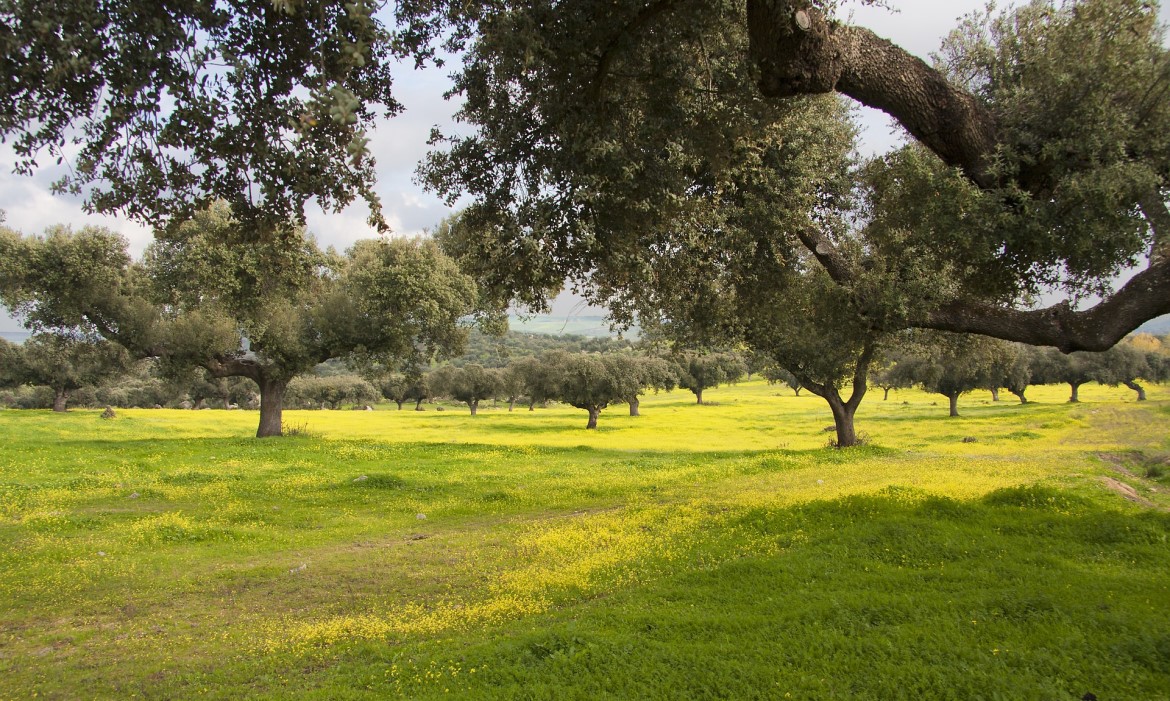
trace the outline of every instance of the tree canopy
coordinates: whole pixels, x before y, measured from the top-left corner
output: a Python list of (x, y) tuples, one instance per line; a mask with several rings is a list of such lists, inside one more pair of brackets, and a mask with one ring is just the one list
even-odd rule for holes
[(374, 15), (377, 5), (370, 0), (249, 0), (224, 4), (190, 0), (160, 4), (145, 0), (117, 0), (100, 4), (79, 0), (45, 3), (32, 0), (11, 0), (0, 7), (0, 135), (13, 144), (18, 172), (31, 173), (44, 161), (68, 162), (69, 170), (54, 186), (57, 191), (85, 194), (88, 208), (104, 212), (122, 212), (156, 226), (181, 222), (216, 200), (226, 201), (251, 234), (265, 234), (289, 221), (303, 222), (303, 205), (312, 198), (328, 209), (338, 209), (359, 196), (370, 205), (372, 223), (384, 227), (374, 189), (374, 162), (368, 151), (366, 135), (377, 117), (394, 115), (401, 109), (391, 93), (393, 50), (387, 28)]

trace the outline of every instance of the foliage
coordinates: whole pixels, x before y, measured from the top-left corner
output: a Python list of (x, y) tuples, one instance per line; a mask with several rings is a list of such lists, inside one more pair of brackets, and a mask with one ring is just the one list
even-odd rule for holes
[(53, 390), (55, 397), (53, 407), (55, 411), (64, 411), (71, 392), (126, 372), (128, 368), (128, 358), (124, 348), (104, 340), (90, 341), (60, 334), (38, 333), (33, 335), (19, 347), (19, 354), (17, 374), (22, 384), (43, 385)]
[(373, 187), (374, 161), (368, 152), (366, 132), (378, 117), (390, 117), (401, 109), (391, 93), (393, 56), (389, 35), (366, 0), (352, 2), (259, 0), (223, 5), (181, 1), (160, 12), (154, 3), (128, 0), (103, 8), (72, 0), (52, 4), (15, 0), (1, 10), (4, 40), (0, 61), (6, 80), (0, 90), (0, 135), (13, 142), (18, 172), (33, 173), (43, 159), (70, 160), (72, 167), (54, 186), (58, 191), (87, 194), (87, 206), (100, 212), (123, 212), (154, 225), (181, 222), (217, 199), (229, 203), (236, 218), (249, 224), (248, 234), (264, 236), (291, 221), (303, 221), (304, 203), (313, 198), (325, 209), (340, 209), (360, 195), (371, 209), (371, 223), (385, 227)]
[(373, 403), (380, 393), (376, 388), (364, 379), (356, 375), (321, 377), (307, 375), (294, 378), (289, 384), (285, 398), (286, 406), (298, 408), (320, 408), (341, 409), (343, 404), (360, 404)]
[(447, 396), (458, 401), (467, 403), (472, 415), (478, 414), (478, 405), (481, 400), (494, 398), (500, 393), (503, 381), (500, 371), (493, 369), (487, 369), (477, 364), (469, 364), (460, 368), (452, 366), (444, 366), (432, 372), (428, 377), (428, 383), (434, 396)]
[(738, 356), (728, 353), (710, 353), (684, 352), (675, 359), (679, 388), (689, 390), (695, 395), (698, 404), (703, 404), (703, 391), (723, 384), (736, 381), (746, 373), (746, 366)]

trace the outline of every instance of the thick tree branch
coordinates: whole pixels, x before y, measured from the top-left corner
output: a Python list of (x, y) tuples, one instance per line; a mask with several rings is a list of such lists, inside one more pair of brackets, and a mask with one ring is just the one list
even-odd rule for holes
[(262, 365), (254, 360), (246, 358), (219, 358), (206, 361), (203, 366), (212, 378), (245, 377), (261, 385), (265, 373)]
[(1143, 214), (1153, 231), (1153, 238), (1150, 250), (1150, 264), (1156, 264), (1170, 259), (1170, 209), (1167, 208), (1165, 200), (1160, 191), (1153, 190), (1141, 199), (1139, 203)]
[(1056, 347), (1064, 352), (1107, 350), (1146, 321), (1170, 312), (1170, 261), (1162, 260), (1141, 272), (1106, 299), (1088, 310), (1075, 311), (1066, 302), (1039, 310), (1023, 311), (972, 301), (958, 301), (938, 309), (915, 326), (947, 331), (974, 333), (1032, 345)]
[(605, 78), (610, 71), (614, 60), (623, 42), (646, 26), (655, 19), (678, 5), (681, 0), (654, 0), (640, 10), (625, 28), (614, 36), (602, 51), (598, 61), (598, 67), (590, 90), (594, 100), (601, 99)]
[(853, 379), (851, 395), (845, 406), (851, 412), (857, 409), (865, 395), (868, 388), (868, 371), (876, 350), (876, 343), (872, 340), (866, 340), (863, 349), (856, 362), (855, 371)]
[(954, 86), (923, 61), (867, 29), (837, 24), (804, 0), (748, 0), (748, 22), (751, 54), (761, 71), (759, 88), (764, 95), (778, 98), (838, 91), (894, 117), (912, 134), (947, 163), (958, 168), (982, 188), (995, 184), (986, 167), (997, 141), (994, 117), (970, 94)]
[(855, 274), (851, 265), (826, 236), (820, 232), (810, 228), (802, 228), (795, 233), (801, 242), (818, 261), (822, 267), (836, 283), (844, 285), (855, 281)]

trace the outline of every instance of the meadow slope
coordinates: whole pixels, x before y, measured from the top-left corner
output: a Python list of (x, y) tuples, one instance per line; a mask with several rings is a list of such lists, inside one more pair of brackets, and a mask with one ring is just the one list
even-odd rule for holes
[(123, 410), (110, 421), (93, 412), (0, 411), (0, 699), (172, 698), (863, 699), (1170, 699), (1170, 388), (1152, 387), (1149, 402), (1137, 403), (1126, 388), (1085, 387), (1080, 405), (1066, 404), (1067, 387), (1030, 388), (1028, 406), (976, 392), (960, 400), (961, 418), (948, 418), (945, 398), (909, 391), (867, 396), (857, 421), (870, 444), (843, 452), (828, 448), (830, 416), (824, 402), (756, 381), (705, 392), (711, 406), (696, 406), (690, 393), (649, 395), (635, 419), (620, 405), (602, 412), (599, 431), (584, 431), (585, 413), (570, 408), (465, 410), (285, 412), (300, 435), (257, 441), (255, 412)]

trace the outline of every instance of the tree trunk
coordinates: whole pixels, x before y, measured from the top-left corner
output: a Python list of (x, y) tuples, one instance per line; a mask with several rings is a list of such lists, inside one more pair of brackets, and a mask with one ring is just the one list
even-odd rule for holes
[(891, 388), (885, 387), (887, 388), (883, 388), (883, 401), (888, 401), (888, 396)]
[(835, 447), (842, 448), (855, 447), (858, 441), (854, 423), (854, 417), (858, 404), (844, 402), (836, 391), (830, 391), (825, 398), (829, 404), (833, 415), (837, 439)]
[(1079, 403), (1079, 388), (1082, 383), (1071, 383), (1070, 381), (1071, 393), (1069, 401), (1071, 403)]
[(528, 409), (530, 412), (533, 411), (536, 403), (536, 399), (530, 399), (528, 406)]
[(1122, 383), (1130, 389), (1137, 393), (1137, 401), (1146, 401), (1147, 399), (1146, 393), (1143, 386), (1142, 386), (1133, 380), (1128, 380)]
[(794, 388), (794, 395), (798, 397), (800, 396), (800, 391), (804, 388), (802, 387), (796, 387), (798, 388)]
[(636, 395), (630, 399), (629, 404), (629, 416), (636, 417), (640, 416), (640, 400)]
[(1008, 388), (1011, 393), (1019, 398), (1021, 404), (1027, 404), (1028, 402), (1025, 396), (1026, 388), (1018, 391)]
[(403, 407), (404, 403), (404, 400), (395, 400), (397, 405), (398, 410), (401, 411)]
[(697, 390), (692, 390), (696, 396), (697, 400), (697, 404), (702, 405), (703, 403), (703, 398), (702, 396), (703, 392), (702, 388)]
[(959, 417), (960, 415), (957, 407), (958, 393), (953, 393), (948, 395), (950, 411), (949, 415), (952, 417)]
[(421, 406), (424, 400), (420, 398), (416, 401), (416, 405), (415, 410), (418, 411), (423, 411), (422, 406)]
[(601, 410), (597, 408), (588, 408), (588, 417), (587, 429), (597, 429), (597, 421)]
[(472, 416), (476, 416), (478, 407), (478, 399), (469, 402), (470, 412)]
[(999, 387), (994, 387), (990, 389), (992, 397), (992, 402), (1000, 402), (999, 391)]
[(508, 401), (508, 411), (511, 412), (513, 411), (516, 400), (516, 398), (514, 397), (510, 397)]
[(57, 412), (65, 412), (66, 410), (69, 394), (68, 390), (55, 388), (54, 391), (54, 398), (52, 407), (52, 411)]
[(283, 401), (288, 382), (285, 380), (265, 379), (258, 382), (261, 397), (260, 412), (260, 420), (256, 436), (258, 438), (282, 436), (282, 419)]

